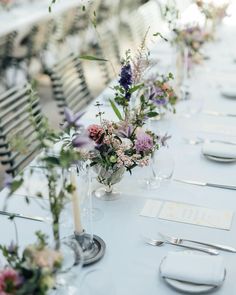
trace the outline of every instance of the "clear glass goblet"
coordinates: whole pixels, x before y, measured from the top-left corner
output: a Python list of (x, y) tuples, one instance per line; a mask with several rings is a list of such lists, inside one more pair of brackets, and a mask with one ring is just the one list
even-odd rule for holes
[(148, 189), (155, 189), (159, 188), (164, 181), (168, 182), (172, 177), (174, 170), (174, 161), (173, 157), (170, 152), (167, 148), (161, 148), (160, 150), (156, 151), (152, 158), (149, 169), (149, 177), (150, 178), (146, 179), (146, 182)]

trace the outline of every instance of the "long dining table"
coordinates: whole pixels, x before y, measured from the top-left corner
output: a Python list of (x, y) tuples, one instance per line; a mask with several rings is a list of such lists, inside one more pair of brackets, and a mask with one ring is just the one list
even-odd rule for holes
[[(235, 47), (236, 25), (226, 21), (218, 31), (217, 39), (204, 48), (204, 54), (210, 58), (195, 67), (189, 80), (189, 89), (192, 97), (189, 101), (181, 102), (177, 105), (177, 114), (169, 117), (161, 122), (151, 122), (152, 128), (156, 131), (165, 129), (172, 136), (168, 143), (169, 151), (175, 162), (174, 174), (172, 180), (163, 182), (158, 189), (148, 189), (145, 183), (145, 178), (148, 167), (134, 170), (132, 177), (127, 173), (117, 187), (121, 192), (121, 197), (113, 201), (103, 201), (93, 197), (94, 208), (99, 209), (102, 214), (101, 218), (93, 222), (94, 233), (102, 238), (106, 243), (106, 254), (97, 264), (89, 266), (83, 269), (83, 273), (95, 270), (100, 271), (99, 279), (104, 281), (99, 285), (104, 290), (98, 294), (130, 295), (159, 294), (164, 295), (179, 294), (176, 290), (169, 288), (159, 275), (159, 265), (168, 252), (179, 250), (170, 244), (160, 247), (152, 247), (144, 242), (143, 236), (155, 236), (160, 232), (175, 236), (184, 236), (192, 239), (236, 246), (236, 220), (234, 216), (230, 230), (224, 230), (140, 216), (141, 211), (147, 200), (152, 199), (156, 200), (180, 202), (213, 209), (236, 211), (236, 191), (223, 189), (197, 186), (177, 182), (173, 179), (189, 179), (235, 185), (236, 163), (219, 163), (208, 160), (201, 153), (202, 144), (192, 145), (185, 142), (183, 138), (194, 138), (199, 137), (210, 139), (236, 140), (236, 117), (229, 117), (222, 115), (212, 115), (211, 112), (228, 113), (236, 113), (236, 99), (227, 99), (220, 95), (221, 90), (226, 84), (235, 85), (236, 79)], [(8, 200), (8, 211), (33, 216), (47, 217), (49, 213), (42, 204), (47, 204), (47, 200), (40, 200), (35, 194), (39, 190), (46, 194), (44, 174), (39, 169), (34, 175), (30, 175), (30, 169), (25, 168), (26, 183)], [(233, 295), (236, 291), (236, 253), (221, 252), (227, 271), (225, 282), (221, 288), (215, 290), (215, 294), (226, 295)], [(34, 240), (34, 231), (41, 230), (52, 236), (47, 222), (42, 223), (16, 218), (20, 247), (26, 245)], [(7, 244), (15, 237), (13, 224), (7, 217), (0, 215), (0, 243)], [(168, 60), (166, 51), (158, 45), (153, 51), (163, 63), (158, 69), (169, 70), (172, 66), (170, 57)], [(97, 109), (92, 102), (83, 118), (85, 126), (97, 122), (95, 116)], [(116, 120), (111, 108), (104, 102), (105, 117)], [(106, 89), (96, 100), (103, 102), (110, 89)], [(0, 195), (0, 203), (2, 205), (7, 194), (7, 189), (3, 189)], [(91, 286), (97, 286), (98, 282), (90, 281), (91, 292), (87, 294), (95, 294), (96, 289)], [(25, 203), (25, 195), (29, 196), (30, 204)], [(62, 234), (72, 234), (65, 227)], [(78, 178), (78, 186), (83, 187), (82, 181)]]

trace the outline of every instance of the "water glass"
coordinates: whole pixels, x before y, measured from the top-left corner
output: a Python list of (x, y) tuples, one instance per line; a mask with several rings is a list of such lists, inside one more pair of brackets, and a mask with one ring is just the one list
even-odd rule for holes
[(166, 148), (162, 148), (158, 151), (156, 151), (151, 161), (149, 168), (149, 175), (150, 175), (148, 179), (146, 179), (146, 182), (148, 189), (156, 189), (160, 187), (162, 183), (169, 181), (172, 177), (174, 170), (174, 160), (172, 155), (168, 149)]

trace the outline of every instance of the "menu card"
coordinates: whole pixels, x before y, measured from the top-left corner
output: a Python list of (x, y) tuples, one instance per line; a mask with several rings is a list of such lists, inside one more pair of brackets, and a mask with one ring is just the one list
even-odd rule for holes
[(227, 230), (230, 230), (231, 225), (233, 216), (233, 211), (228, 211), (212, 209), (188, 204), (184, 203), (170, 202), (165, 202), (159, 215), (160, 220), (161, 219), (179, 222), (192, 224), (196, 225), (209, 227)]

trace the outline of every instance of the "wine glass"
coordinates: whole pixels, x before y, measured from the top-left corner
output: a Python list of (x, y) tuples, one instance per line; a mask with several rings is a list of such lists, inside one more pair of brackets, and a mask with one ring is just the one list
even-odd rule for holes
[[(62, 264), (60, 270), (56, 274), (56, 282), (54, 288), (50, 294), (53, 295), (77, 295), (80, 288), (81, 282), (81, 270), (83, 263), (83, 252), (80, 246), (73, 236), (69, 237), (63, 238), (60, 242), (60, 247), (59, 251), (60, 251), (63, 257)], [(77, 282), (77, 284), (74, 283)]]

